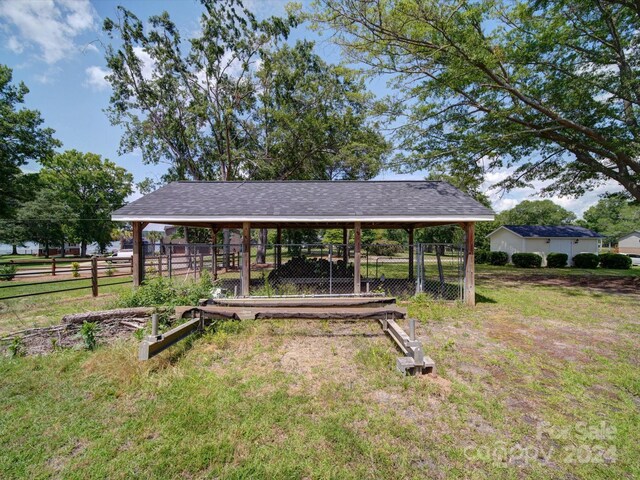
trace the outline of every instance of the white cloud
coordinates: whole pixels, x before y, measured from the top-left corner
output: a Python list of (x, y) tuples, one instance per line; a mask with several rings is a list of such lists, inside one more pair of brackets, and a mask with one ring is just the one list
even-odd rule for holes
[(8, 43), (9, 49), (19, 44), (23, 47), (29, 45), (34, 46), (40, 50), (42, 59), (49, 64), (53, 64), (72, 55), (79, 49), (75, 41), (77, 36), (86, 31), (94, 30), (96, 26), (97, 14), (89, 0), (45, 0), (37, 1), (15, 0), (6, 0), (0, 3), (0, 17), (5, 23), (5, 30), (12, 31)]
[(109, 71), (99, 66), (89, 66), (85, 71), (87, 77), (84, 85), (94, 90), (99, 91), (108, 90), (110, 86), (109, 82), (105, 78), (109, 73)]
[(148, 53), (144, 51), (142, 47), (134, 47), (134, 53), (142, 63), (141, 68), (141, 72), (144, 78), (147, 80), (151, 79), (153, 72), (155, 68), (155, 62)]
[(17, 54), (21, 54), (24, 50), (24, 45), (14, 36), (12, 36), (8, 38), (7, 43), (7, 47), (13, 52)]

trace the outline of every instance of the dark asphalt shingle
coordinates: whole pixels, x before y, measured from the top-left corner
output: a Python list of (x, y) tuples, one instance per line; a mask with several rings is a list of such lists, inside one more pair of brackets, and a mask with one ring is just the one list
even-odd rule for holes
[(369, 181), (353, 182), (341, 181), (331, 182), (309, 181), (267, 182), (173, 182), (115, 211), (112, 215), (134, 217), (151, 216), (211, 217), (222, 216), (278, 216), (319, 218), (342, 216), (350, 217), (403, 216), (480, 216), (494, 215), (492, 211), (446, 182), (432, 181)]
[(504, 225), (504, 227), (523, 237), (540, 237), (549, 238), (554, 237), (587, 238), (602, 238), (603, 236), (595, 232), (585, 228), (576, 226), (547, 226), (525, 225)]

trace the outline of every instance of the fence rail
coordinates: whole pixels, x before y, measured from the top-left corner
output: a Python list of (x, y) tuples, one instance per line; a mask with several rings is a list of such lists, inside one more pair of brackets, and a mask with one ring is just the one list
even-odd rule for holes
[[(92, 296), (98, 297), (100, 287), (123, 284), (131, 282), (132, 259), (119, 259), (116, 264), (111, 257), (93, 257), (80, 259), (71, 258), (64, 260), (64, 265), (60, 265), (61, 259), (13, 260), (6, 262), (0, 262), (0, 268), (9, 265), (22, 268), (12, 273), (0, 273), (0, 280), (10, 280), (14, 278), (53, 277), (60, 275), (72, 275), (75, 277), (51, 280), (23, 282), (17, 282), (9, 281), (0, 283), (0, 301), (5, 300), (88, 289), (92, 290)], [(42, 286), (43, 290), (25, 293), (13, 294), (9, 291), (3, 296), (5, 289), (18, 289), (22, 287), (36, 287)], [(90, 283), (88, 285), (66, 288), (49, 289), (48, 286), (82, 281)], [(100, 284), (102, 279), (124, 278), (128, 279)], [(82, 276), (83, 272), (90, 272), (90, 276)], [(99, 274), (103, 271), (110, 272), (104, 276)], [(28, 269), (31, 265), (34, 269)]]

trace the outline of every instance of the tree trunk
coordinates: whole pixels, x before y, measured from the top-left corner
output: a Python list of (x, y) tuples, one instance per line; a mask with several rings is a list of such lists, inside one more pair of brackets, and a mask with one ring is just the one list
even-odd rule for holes
[(81, 245), (80, 256), (82, 257), (86, 257), (87, 245), (86, 239), (81, 241)]
[(65, 256), (65, 243), (63, 240), (61, 247), (61, 255), (60, 255), (63, 259)]
[(17, 249), (17, 245), (15, 244), (13, 244), (12, 247), (12, 255), (18, 255)]
[(266, 264), (266, 252), (268, 237), (268, 231), (265, 227), (259, 230), (259, 240), (257, 249), (256, 260), (256, 264)]

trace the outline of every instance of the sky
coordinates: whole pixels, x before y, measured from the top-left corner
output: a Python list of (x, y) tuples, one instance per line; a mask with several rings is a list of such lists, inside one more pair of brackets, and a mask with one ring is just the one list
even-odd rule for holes
[[(100, 154), (130, 171), (137, 183), (147, 177), (158, 180), (166, 170), (166, 165), (144, 165), (139, 152), (122, 155), (118, 154), (121, 129), (110, 124), (104, 111), (109, 105), (110, 87), (103, 77), (107, 72), (104, 52), (110, 40), (101, 30), (102, 23), (106, 17), (115, 18), (117, 5), (123, 5), (143, 19), (167, 10), (184, 36), (198, 30), (201, 7), (198, 0), (0, 0), (0, 62), (13, 69), (14, 81), (24, 81), (31, 91), (26, 98), (25, 107), (40, 110), (46, 126), (53, 128), (64, 149), (73, 149)], [(505, 178), (509, 173), (507, 169), (488, 173), (483, 187), (488, 194), (496, 211), (511, 208), (524, 199), (535, 200), (542, 184), (537, 184), (532, 188), (503, 192), (491, 188), (493, 184)], [(316, 51), (326, 62), (338, 63), (341, 59), (339, 48), (332, 44), (326, 31), (322, 36), (303, 24), (291, 35), (290, 42), (305, 38), (316, 41)], [(621, 189), (611, 182), (579, 198), (551, 197), (553, 201), (579, 215), (596, 202), (602, 193)], [(284, 15), (287, 0), (245, 0), (245, 4), (260, 18), (273, 15)], [(400, 175), (386, 170), (377, 177), (383, 180), (408, 179), (424, 179), (425, 171)], [(380, 96), (389, 93), (383, 79), (368, 85), (372, 92)], [(38, 168), (37, 164), (27, 166), (25, 170), (34, 171)]]

